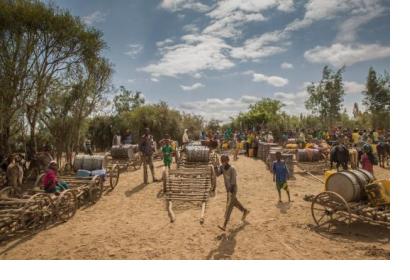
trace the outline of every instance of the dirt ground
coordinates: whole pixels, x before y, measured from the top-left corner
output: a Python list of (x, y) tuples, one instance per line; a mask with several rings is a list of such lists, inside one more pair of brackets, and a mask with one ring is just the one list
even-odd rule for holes
[[(277, 204), (278, 196), (272, 180), (272, 176), (262, 161), (242, 157), (233, 163), (238, 173), (239, 200), (251, 211), (245, 224), (240, 222), (241, 214), (238, 210), (234, 210), (226, 233), (222, 233), (216, 226), (222, 223), (226, 202), (226, 196), (222, 177), (218, 177), (217, 195), (209, 200), (206, 210), (205, 224), (199, 225), (201, 207), (188, 203), (177, 205), (175, 223), (170, 223), (163, 198), (157, 196), (163, 183), (142, 184), (142, 170), (122, 173), (119, 184), (114, 191), (102, 197), (97, 204), (78, 211), (74, 217), (66, 223), (55, 226), (31, 236), (0, 245), (0, 259), (389, 259), (390, 252), (389, 241), (390, 231), (381, 227), (360, 223), (353, 224), (349, 234), (343, 226), (332, 233), (320, 232), (314, 229), (310, 209), (310, 203), (302, 199), (307, 194), (317, 194), (323, 190), (323, 184), (310, 178), (310, 176), (296, 173), (296, 180), (290, 181), (292, 203)], [(389, 171), (375, 167), (376, 178), (389, 178)], [(156, 176), (160, 176), (162, 168), (161, 162), (156, 162)]]

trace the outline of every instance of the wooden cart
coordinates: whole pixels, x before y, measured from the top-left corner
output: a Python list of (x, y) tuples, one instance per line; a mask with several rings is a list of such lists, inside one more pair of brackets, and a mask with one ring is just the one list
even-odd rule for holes
[(38, 193), (33, 195), (24, 195), (19, 198), (9, 196), (4, 189), (0, 198), (0, 240), (5, 240), (14, 236), (28, 232), (34, 232), (44, 228), (51, 224), (61, 221), (66, 221), (75, 215), (77, 208), (77, 203), (75, 193), (71, 190), (66, 190), (58, 195), (42, 193)]
[(163, 189), (168, 205), (168, 210), (171, 222), (174, 222), (176, 218), (172, 208), (173, 206), (173, 201), (201, 202), (201, 210), (200, 223), (202, 224), (204, 220), (206, 204), (210, 196), (215, 196), (216, 190), (216, 176), (214, 166), (218, 166), (219, 162), (217, 155), (211, 152), (209, 155), (209, 160), (197, 162), (188, 160), (187, 155), (185, 150), (179, 150), (177, 153), (177, 164), (178, 168), (175, 170), (165, 171), (163, 175)]
[(311, 213), (314, 221), (317, 227), (329, 230), (339, 224), (343, 223), (349, 226), (354, 221), (358, 221), (367, 222), (384, 226), (390, 227), (390, 207), (388, 204), (376, 206), (371, 206), (369, 201), (365, 200), (354, 202), (348, 202), (340, 195), (334, 192), (326, 191), (314, 196), (309, 197), (306, 199), (311, 201)]
[(112, 151), (108, 154), (106, 155), (107, 167), (111, 169), (114, 165), (118, 166), (120, 171), (122, 172), (124, 171), (128, 171), (130, 167), (136, 170), (140, 169), (142, 164), (142, 158), (141, 154), (138, 150), (138, 146), (136, 145), (130, 145), (129, 147), (123, 146), (113, 146), (110, 150), (121, 148), (127, 149), (131, 149), (131, 154), (125, 153), (119, 154), (121, 153), (114, 153), (114, 151)]

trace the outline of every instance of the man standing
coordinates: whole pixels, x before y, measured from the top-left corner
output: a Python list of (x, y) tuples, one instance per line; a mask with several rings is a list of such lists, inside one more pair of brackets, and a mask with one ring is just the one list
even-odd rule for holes
[(224, 179), (225, 186), (227, 193), (227, 203), (225, 215), (225, 220), (223, 226), (218, 226), (221, 230), (225, 231), (231, 215), (233, 208), (236, 207), (243, 212), (242, 221), (245, 221), (246, 216), (251, 212), (245, 208), (238, 200), (236, 196), (238, 188), (237, 189), (236, 176), (237, 176), (235, 168), (229, 164), (229, 156), (225, 155), (221, 155), (221, 161), (222, 165), (216, 170), (217, 175), (223, 175)]
[(85, 140), (84, 144), (85, 152), (85, 153), (89, 155), (93, 155), (92, 150), (91, 142), (90, 137), (87, 137)]
[(142, 154), (143, 165), (144, 179), (144, 184), (148, 184), (148, 173), (147, 166), (148, 164), (153, 178), (153, 182), (159, 181), (155, 179), (153, 161), (154, 143), (152, 135), (150, 135), (150, 131), (148, 127), (144, 129), (144, 134), (141, 139), (139, 146), (140, 151)]
[(184, 149), (185, 147), (189, 142), (188, 129), (184, 129), (184, 133), (182, 139), (182, 143)]

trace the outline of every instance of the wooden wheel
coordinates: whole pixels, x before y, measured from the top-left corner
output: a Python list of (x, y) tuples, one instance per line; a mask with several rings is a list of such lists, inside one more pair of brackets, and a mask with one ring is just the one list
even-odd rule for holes
[(210, 195), (213, 197), (217, 196), (216, 195), (216, 188), (217, 180), (214, 168), (213, 167), (213, 166), (210, 167), (211, 171), (211, 190)]
[(34, 186), (34, 187), (38, 188), (41, 188), (43, 185), (43, 179), (45, 175), (45, 173), (42, 173), (38, 176), (37, 176)]
[(76, 194), (74, 191), (70, 190), (66, 190), (61, 193), (60, 194), (57, 200), (56, 206), (57, 216), (60, 220), (65, 222), (67, 221), (75, 215), (77, 208), (77, 199)]
[(31, 230), (35, 231), (46, 226), (51, 220), (54, 214), (55, 210), (55, 206), (53, 201), (49, 194), (43, 193), (39, 193), (30, 197), (30, 198), (25, 205), (22, 215), (20, 219), (22, 226), (22, 228)]
[(351, 213), (350, 208), (348, 204), (339, 194), (332, 192), (327, 191), (319, 194), (313, 199), (311, 206), (311, 210), (312, 216), (318, 228), (327, 228), (328, 231), (337, 223), (346, 223), (349, 227), (351, 220)]
[(119, 181), (120, 173), (120, 171), (118, 165), (114, 165), (112, 169), (110, 171), (110, 187), (112, 191), (117, 185)]
[(90, 200), (92, 204), (96, 203), (101, 197), (103, 192), (103, 188), (102, 181), (99, 177), (97, 180), (96, 178), (96, 183), (92, 186), (90, 188)]
[(17, 189), (13, 187), (9, 186), (10, 187), (6, 187), (0, 190), (0, 198), (18, 198), (22, 196), (21, 192)]

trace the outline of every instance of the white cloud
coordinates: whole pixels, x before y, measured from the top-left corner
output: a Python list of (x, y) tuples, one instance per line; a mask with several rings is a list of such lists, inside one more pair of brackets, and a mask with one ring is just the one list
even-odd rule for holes
[(169, 38), (165, 39), (166, 40), (156, 42), (156, 46), (160, 48), (173, 43), (174, 41), (172, 39)]
[(232, 13), (233, 12), (238, 10), (249, 13), (258, 12), (273, 8), (276, 8), (281, 11), (288, 12), (293, 11), (293, 0), (256, 0), (258, 1), (252, 0), (226, 0), (224, 1), (218, 1), (217, 7), (210, 12), (209, 15), (214, 18), (222, 18)]
[(186, 91), (190, 91), (195, 90), (200, 88), (205, 87), (202, 83), (196, 83), (190, 86), (187, 86), (181, 85), (182, 90)]
[(191, 34), (193, 33), (197, 33), (199, 32), (199, 28), (194, 24), (188, 24), (183, 26), (183, 31)]
[(151, 80), (153, 82), (159, 82), (159, 79), (155, 78), (156, 77), (151, 77), (150, 81)]
[(234, 64), (225, 53), (230, 47), (223, 40), (212, 36), (204, 35), (186, 35), (181, 38), (184, 42), (183, 43), (165, 47), (161, 49), (163, 55), (158, 63), (151, 64), (140, 70), (150, 73), (154, 76), (169, 76), (174, 77), (181, 74), (187, 74), (194, 75), (198, 72), (205, 70), (221, 70), (228, 69), (234, 66)]
[(253, 81), (258, 82), (265, 82), (276, 87), (282, 87), (288, 84), (288, 80), (284, 78), (277, 76), (271, 75), (273, 76), (267, 76), (263, 74), (257, 73), (252, 72), (254, 71), (246, 71), (248, 72), (244, 72), (244, 74), (252, 74), (253, 76)]
[(345, 92), (349, 94), (355, 94), (360, 93), (365, 90), (365, 85), (363, 84), (358, 83), (354, 81), (345, 81), (343, 82), (344, 86)]
[(125, 52), (124, 54), (129, 56), (134, 59), (137, 58), (138, 54), (143, 50), (143, 46), (140, 44), (130, 44), (128, 45), (129, 51)]
[[(271, 32), (265, 33), (259, 36), (254, 37), (245, 41), (243, 45), (239, 47), (232, 48), (231, 52), (231, 56), (238, 59), (247, 60), (254, 60), (269, 56), (286, 51), (286, 49), (283, 43), (288, 37), (287, 35), (282, 32), (278, 31)], [(276, 42), (280, 46), (275, 46), (271, 44)]]
[(96, 23), (104, 22), (106, 19), (107, 14), (97, 10), (89, 15), (82, 17), (82, 19), (86, 25), (92, 25)]
[(129, 79), (128, 78), (127, 83), (135, 83), (136, 81), (136, 79)]
[(229, 121), (229, 117), (236, 116), (239, 112), (247, 110), (250, 104), (254, 103), (260, 100), (260, 98), (255, 96), (248, 95), (244, 95), (237, 99), (229, 98), (220, 99), (218, 98), (209, 98), (205, 100), (190, 102), (182, 103), (179, 108), (184, 111), (192, 112), (204, 116), (208, 120), (213, 119), (217, 119), (225, 122)]
[(173, 12), (185, 10), (193, 10), (199, 12), (205, 12), (209, 10), (210, 8), (209, 6), (205, 5), (198, 1), (194, 0), (162, 0), (160, 7), (169, 10)]
[(352, 42), (355, 38), (360, 26), (381, 15), (386, 9), (382, 4), (382, 0), (309, 0), (305, 5), (305, 9), (306, 11), (302, 19), (297, 19), (288, 24), (284, 30), (284, 32), (289, 32), (296, 31), (309, 26), (318, 21), (333, 19), (342, 15), (348, 16), (348, 19), (340, 25), (336, 40), (338, 42)]
[(285, 106), (282, 111), (288, 112), (287, 113), (296, 115), (301, 113), (305, 113), (306, 111), (304, 103), (308, 96), (308, 95), (307, 91), (302, 89), (301, 91), (295, 92), (287, 92), (289, 93), (281, 92), (277, 92), (273, 94), (273, 98), (278, 100), (282, 102)]
[(327, 47), (319, 46), (305, 52), (304, 56), (309, 62), (316, 63), (321, 63), (325, 64), (329, 63), (334, 66), (339, 67), (344, 65), (348, 66), (358, 62), (382, 58), (390, 56), (390, 49), (386, 46), (382, 46), (378, 44), (356, 44), (354, 45), (350, 44), (346, 45), (337, 43)]
[(281, 65), (281, 68), (284, 69), (292, 69), (293, 68), (293, 64), (287, 62), (283, 62)]
[(240, 27), (247, 22), (256, 21), (263, 21), (267, 19), (260, 13), (249, 13), (247, 14), (241, 11), (235, 11), (229, 14), (228, 14), (221, 18), (216, 18), (218, 19), (212, 21), (211, 24), (206, 27), (203, 31), (204, 34), (213, 34), (211, 35), (227, 38), (237, 37), (241, 35)]

